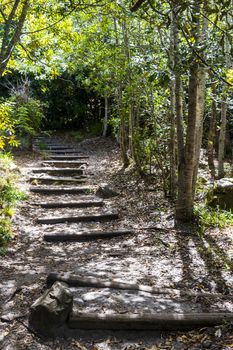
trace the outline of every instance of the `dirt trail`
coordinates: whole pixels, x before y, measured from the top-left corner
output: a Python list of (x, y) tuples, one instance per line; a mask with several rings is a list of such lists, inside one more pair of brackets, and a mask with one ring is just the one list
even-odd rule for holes
[[(43, 188), (84, 186), (91, 189), (79, 194), (52, 194), (29, 192), (29, 199), (20, 205), (14, 219), (15, 230), (17, 235), (6, 256), (1, 259), (1, 273), (0, 296), (1, 304), (0, 349), (75, 349), (94, 348), (93, 343), (99, 349), (123, 349), (130, 345), (132, 349), (142, 349), (159, 343), (163, 334), (154, 332), (92, 332), (88, 331), (70, 332), (65, 339), (48, 340), (38, 337), (27, 329), (27, 321), (30, 304), (39, 297), (46, 287), (46, 277), (51, 272), (71, 272), (81, 275), (151, 285), (162, 288), (167, 287), (217, 293), (232, 293), (232, 274), (220, 260), (224, 256), (224, 261), (229, 258), (227, 251), (231, 238), (228, 231), (223, 232), (220, 240), (217, 232), (213, 232), (210, 238), (206, 237), (200, 238), (167, 231), (147, 231), (140, 228), (153, 224), (167, 211), (169, 215), (165, 216), (166, 225), (171, 223), (169, 207), (156, 193), (147, 191), (146, 185), (130, 174), (121, 173), (117, 147), (111, 139), (104, 140), (100, 138), (83, 142), (67, 154), (70, 163), (74, 150), (88, 159), (81, 166), (83, 173), (75, 176), (83, 176), (83, 184), (72, 184), (73, 175), (65, 174), (33, 173), (33, 168), (57, 167), (62, 164), (44, 162), (44, 157), (36, 155), (32, 157), (18, 156), (18, 162), (22, 175), (22, 185), (29, 191), (29, 179), (33, 177), (33, 188), (38, 186)], [(168, 295), (151, 295), (142, 291), (137, 291), (90, 288), (72, 288), (75, 300), (82, 312), (123, 314), (127, 312), (148, 313), (169, 312), (207, 312), (212, 311), (233, 312), (233, 305), (230, 300), (209, 299), (172, 298)], [(93, 230), (105, 231), (130, 230), (135, 234), (106, 239), (83, 242), (70, 242), (54, 243), (45, 242), (43, 238), (45, 234), (88, 232)], [(110, 199), (104, 199), (103, 205), (99, 206), (59, 208), (43, 208), (37, 203), (100, 201), (91, 190), (106, 180), (120, 195)], [(119, 217), (113, 220), (92, 222), (64, 222), (53, 224), (41, 224), (36, 220), (48, 217), (75, 217), (95, 214), (118, 213)], [(47, 180), (55, 176), (68, 176), (72, 183), (63, 185), (61, 181)], [(60, 149), (55, 158), (64, 158), (64, 149)], [(46, 177), (45, 183), (36, 179)], [(56, 143), (63, 144), (61, 140), (51, 140)], [(216, 250), (210, 250), (212, 246), (216, 246)]]

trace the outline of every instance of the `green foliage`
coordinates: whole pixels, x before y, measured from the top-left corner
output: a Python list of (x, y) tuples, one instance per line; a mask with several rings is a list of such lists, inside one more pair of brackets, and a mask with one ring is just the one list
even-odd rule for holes
[(100, 121), (98, 121), (91, 123), (85, 130), (73, 131), (69, 134), (76, 142), (80, 142), (87, 138), (89, 138), (101, 136), (102, 130), (102, 125)]
[(15, 129), (17, 134), (21, 136), (24, 135), (28, 135), (35, 136), (38, 132), (41, 124), (44, 118), (43, 107), (45, 106), (38, 100), (30, 97), (26, 100), (17, 99), (17, 96), (13, 96), (11, 100), (13, 104), (12, 114), (12, 118), (14, 122)]
[(218, 228), (222, 229), (226, 227), (226, 226), (233, 225), (233, 215), (231, 212), (218, 209), (214, 209), (210, 208), (207, 206), (203, 205), (199, 205), (194, 208), (194, 213), (198, 226), (199, 232), (202, 234), (207, 230), (211, 228)]
[(25, 101), (20, 99), (16, 95), (6, 100), (2, 100), (0, 103), (0, 149), (4, 149), (8, 146), (15, 147), (20, 145), (19, 138), (26, 135), (35, 136), (39, 130), (42, 121), (44, 117), (43, 109), (44, 105), (38, 100), (33, 98), (29, 98)]
[(6, 247), (0, 247), (0, 257), (2, 257), (6, 255), (7, 251)]
[(17, 201), (21, 200), (26, 199), (25, 193), (21, 191), (15, 186), (16, 176), (14, 171), (15, 167), (12, 156), (8, 154), (0, 154), (0, 172), (1, 176), (0, 181), (0, 247), (6, 245), (11, 239), (13, 235), (11, 222), (11, 218), (14, 213), (13, 209), (17, 202)]
[(9, 177), (0, 179), (0, 194), (1, 192), (0, 199), (0, 205), (2, 209), (11, 207), (13, 205), (18, 201), (26, 198), (23, 192), (18, 190), (14, 185), (13, 182), (12, 178), (8, 176)]
[(17, 140), (16, 141), (15, 131), (15, 127), (14, 122), (12, 118), (12, 104), (6, 101), (0, 101), (0, 149), (2, 149), (8, 144), (11, 146), (18, 146), (19, 144)]
[(47, 150), (48, 148), (47, 144), (42, 142), (39, 142), (38, 145), (39, 150)]
[(8, 218), (0, 218), (0, 248), (8, 243), (9, 243), (13, 236), (11, 220)]

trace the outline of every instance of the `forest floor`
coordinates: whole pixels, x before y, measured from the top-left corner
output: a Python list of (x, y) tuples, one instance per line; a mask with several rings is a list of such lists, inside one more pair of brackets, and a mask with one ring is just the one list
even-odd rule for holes
[[(101, 183), (108, 183), (119, 195), (105, 201), (105, 206), (102, 211), (118, 211), (120, 219), (105, 223), (56, 224), (56, 226), (36, 224), (35, 219), (44, 216), (78, 213), (95, 213), (97, 209), (43, 209), (32, 204), (42, 200), (41, 195), (29, 193), (29, 198), (18, 206), (14, 219), (15, 237), (10, 246), (6, 255), (0, 259), (1, 267), (0, 300), (1, 304), (0, 329), (0, 349), (7, 350), (73, 349), (84, 350), (137, 350), (150, 349), (197, 350), (201, 349), (228, 350), (233, 349), (232, 328), (228, 325), (200, 329), (188, 332), (139, 332), (81, 331), (71, 332), (55, 340), (39, 337), (28, 328), (28, 317), (30, 305), (37, 299), (46, 288), (46, 278), (49, 272), (70, 272), (107, 279), (115, 279), (160, 287), (165, 287), (203, 292), (232, 294), (233, 286), (232, 272), (230, 268), (232, 255), (233, 228), (213, 229), (202, 235), (193, 232), (189, 234), (173, 230), (173, 207), (163, 196), (163, 192), (140, 179), (131, 169), (122, 171), (118, 146), (111, 138), (96, 138), (81, 142), (78, 146), (81, 153), (90, 157), (87, 173), (92, 174), (88, 182), (96, 187)], [(229, 299), (213, 298), (173, 298), (163, 295), (152, 296), (144, 292), (88, 288), (80, 288), (73, 291), (74, 297), (82, 311), (111, 313), (142, 312), (148, 313), (159, 312), (233, 312), (233, 301)], [(54, 232), (75, 232), (79, 229), (85, 230), (105, 228), (120, 229), (133, 229), (134, 234), (110, 239), (87, 242), (57, 243), (47, 243), (43, 241), (43, 234)], [(25, 190), (29, 192), (28, 178), (33, 167), (38, 167), (43, 157), (37, 153), (29, 154), (21, 153), (16, 156), (16, 161), (20, 171), (20, 183)], [(65, 195), (65, 200), (80, 198), (80, 195)], [(160, 225), (168, 230), (148, 229)], [(51, 197), (43, 196), (43, 201), (51, 201)], [(59, 197), (53, 196), (53, 201)]]

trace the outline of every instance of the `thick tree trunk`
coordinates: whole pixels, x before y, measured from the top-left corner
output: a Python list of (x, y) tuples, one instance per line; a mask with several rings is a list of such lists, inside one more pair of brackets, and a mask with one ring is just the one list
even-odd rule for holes
[[(193, 62), (190, 67), (189, 90), (188, 118), (187, 123), (186, 140), (184, 156), (182, 160), (183, 151), (181, 153), (179, 161), (178, 184), (178, 196), (176, 210), (176, 220), (186, 222), (191, 221), (193, 216), (193, 212), (195, 191), (201, 144), (203, 124), (204, 101), (205, 93), (205, 69), (202, 64), (197, 62), (197, 57), (193, 54)], [(200, 20), (200, 1), (195, 6), (195, 11), (194, 16), (196, 16), (196, 20), (194, 30), (194, 36), (196, 40), (195, 44), (198, 50), (201, 44), (204, 45), (206, 35), (206, 26), (203, 20)]]
[(189, 97), (189, 103), (188, 120), (186, 140), (185, 151), (185, 161), (180, 170), (180, 177), (183, 181), (179, 181), (178, 196), (176, 211), (176, 219), (179, 221), (191, 221), (193, 214), (194, 199), (196, 180), (196, 172), (198, 167), (200, 151), (200, 146), (202, 135), (203, 111), (204, 96), (205, 76), (204, 68), (197, 65), (194, 65), (190, 70)]

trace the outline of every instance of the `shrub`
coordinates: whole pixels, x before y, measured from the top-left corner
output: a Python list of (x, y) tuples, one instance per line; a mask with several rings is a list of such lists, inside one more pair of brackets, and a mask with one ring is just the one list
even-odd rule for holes
[[(0, 153), (0, 176), (1, 174), (0, 181), (0, 247), (4, 247), (11, 239), (13, 235), (12, 230), (11, 218), (14, 213), (14, 207), (17, 201), (21, 200), (26, 198), (26, 195), (15, 186), (15, 183), (17, 178), (14, 170), (16, 167), (14, 164), (12, 156), (8, 154)], [(0, 256), (5, 251), (1, 249)]]
[(200, 205), (195, 207), (194, 212), (197, 222), (199, 230), (200, 233), (204, 233), (207, 229), (212, 228), (219, 228), (221, 229), (229, 225), (233, 225), (233, 215), (231, 212), (219, 209), (220, 208), (214, 209), (204, 205)]
[(4, 149), (7, 145), (12, 146), (17, 146), (20, 144), (19, 139), (26, 136), (32, 137), (36, 135), (39, 131), (41, 123), (44, 117), (43, 108), (44, 110), (45, 105), (38, 100), (30, 97), (25, 100), (18, 98), (17, 94), (16, 95), (11, 97), (7, 100), (0, 101), (0, 149)]

